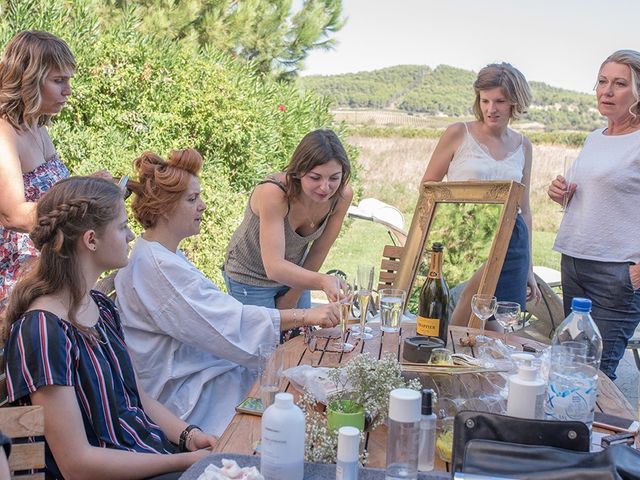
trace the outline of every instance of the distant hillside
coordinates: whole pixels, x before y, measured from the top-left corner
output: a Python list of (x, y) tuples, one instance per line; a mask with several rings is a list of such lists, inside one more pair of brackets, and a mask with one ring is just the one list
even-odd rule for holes
[[(315, 76), (301, 77), (298, 81), (301, 87), (333, 99), (337, 108), (396, 109), (409, 113), (451, 117), (467, 116), (472, 114), (471, 106), (474, 99), (472, 84), (476, 76), (474, 72), (445, 65), (432, 69), (426, 66), (403, 65), (367, 72), (327, 76)], [(603, 125), (603, 121), (596, 108), (593, 95), (549, 86), (541, 82), (530, 82), (533, 96), (533, 103), (522, 119), (523, 122), (537, 122), (545, 126), (545, 130), (591, 130)]]

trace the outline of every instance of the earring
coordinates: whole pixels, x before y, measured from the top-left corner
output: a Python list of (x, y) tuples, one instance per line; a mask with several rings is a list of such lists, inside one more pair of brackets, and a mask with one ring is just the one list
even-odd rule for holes
[(95, 245), (91, 245), (90, 248), (91, 251), (96, 251), (96, 247)]

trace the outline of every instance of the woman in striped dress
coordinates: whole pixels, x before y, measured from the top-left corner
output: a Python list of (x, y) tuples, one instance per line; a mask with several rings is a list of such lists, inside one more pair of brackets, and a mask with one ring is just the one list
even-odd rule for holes
[(52, 187), (37, 203), (37, 225), (30, 236), (41, 254), (34, 266), (16, 285), (7, 308), (6, 373), (9, 401), (15, 404), (31, 404), (44, 406), (47, 478), (81, 477), (86, 478), (177, 478), (180, 472), (208, 453), (206, 448), (215, 446), (216, 438), (180, 420), (139, 388), (124, 339), (117, 309), (109, 299), (91, 288), (104, 271), (122, 267), (127, 264), (128, 244), (134, 237), (127, 224), (127, 215), (121, 190), (110, 181), (93, 177), (76, 177), (63, 180)]

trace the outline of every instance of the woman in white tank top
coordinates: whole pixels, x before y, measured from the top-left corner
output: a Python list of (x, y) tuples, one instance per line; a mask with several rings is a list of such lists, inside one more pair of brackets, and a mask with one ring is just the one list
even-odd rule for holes
[[(529, 87), (522, 73), (507, 63), (489, 65), (481, 70), (473, 86), (476, 94), (473, 110), (477, 120), (467, 123), (455, 123), (448, 127), (440, 139), (430, 159), (422, 181), (442, 181), (445, 175), (449, 181), (485, 180), (513, 180), (525, 184), (525, 190), (520, 206), (521, 212), (518, 216), (495, 294), (498, 300), (516, 301), (524, 308), (526, 301), (532, 299), (539, 300), (540, 294), (533, 273), (530, 250), (531, 240), (531, 216), (529, 197), (532, 150), (531, 143), (527, 138), (508, 127), (510, 120), (518, 117), (529, 105), (531, 98)], [(471, 296), (477, 292), (484, 265), (472, 276), (464, 290), (454, 312), (451, 325), (465, 325), (470, 315)]]

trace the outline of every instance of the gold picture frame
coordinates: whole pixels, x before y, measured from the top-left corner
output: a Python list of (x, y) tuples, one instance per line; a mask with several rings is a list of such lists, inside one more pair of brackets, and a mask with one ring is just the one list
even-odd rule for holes
[[(478, 293), (494, 294), (515, 223), (519, 203), (525, 186), (515, 181), (466, 181), (464, 182), (426, 182), (421, 185), (419, 196), (402, 257), (399, 263), (397, 274), (393, 286), (411, 293), (422, 256), (425, 243), (432, 225), (437, 205), (443, 203), (500, 204), (502, 208), (496, 231), (494, 235), (483, 275), (480, 282)], [(480, 326), (480, 320), (471, 313), (468, 326), (476, 328)]]

